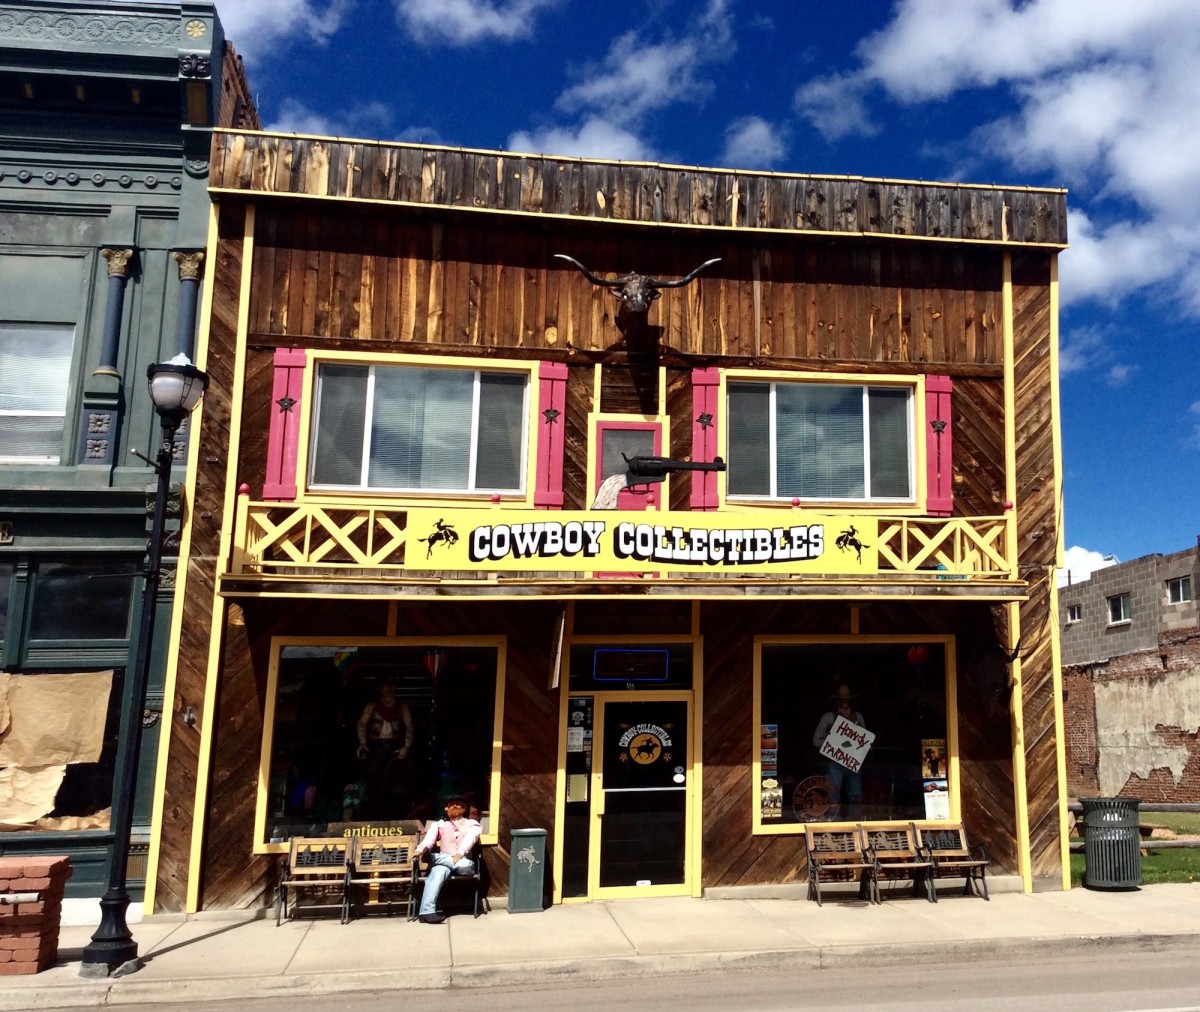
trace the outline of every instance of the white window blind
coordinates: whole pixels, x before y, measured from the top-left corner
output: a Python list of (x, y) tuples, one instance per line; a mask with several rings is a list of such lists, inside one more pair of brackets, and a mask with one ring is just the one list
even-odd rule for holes
[(440, 368), (328, 365), (319, 368), (310, 484), (315, 486), (424, 491), (517, 491), (523, 487), (528, 375)]
[(57, 464), (61, 457), (74, 342), (73, 325), (16, 323), (0, 323), (0, 462), (14, 463)]
[(838, 384), (733, 382), (728, 385), (728, 493), (733, 496), (858, 501), (907, 501), (914, 497), (912, 390), (908, 387), (876, 387)]

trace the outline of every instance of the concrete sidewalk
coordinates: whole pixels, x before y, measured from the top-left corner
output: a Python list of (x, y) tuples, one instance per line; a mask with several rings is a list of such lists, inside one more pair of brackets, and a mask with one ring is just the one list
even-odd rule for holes
[(461, 914), (438, 926), (408, 922), (401, 917), (369, 916), (341, 926), (335, 917), (274, 925), (274, 919), (149, 918), (132, 928), (145, 964), (140, 971), (115, 980), (86, 980), (78, 977), (80, 954), (93, 928), (63, 927), (58, 966), (32, 977), (0, 977), (0, 1009), (254, 998), (282, 994), (521, 985), (565, 977), (583, 980), (725, 970), (813, 969), (850, 963), (897, 964), (927, 955), (943, 959), (991, 959), (1085, 950), (1100, 945), (1159, 949), (1200, 944), (1200, 884), (1150, 886), (1134, 892), (1107, 893), (1078, 889), (1067, 892), (994, 894), (990, 902), (945, 891), (936, 905), (897, 891), (877, 907), (840, 896), (820, 907), (803, 899), (655, 899), (570, 904), (535, 913), (510, 914), (500, 908), (476, 920)]

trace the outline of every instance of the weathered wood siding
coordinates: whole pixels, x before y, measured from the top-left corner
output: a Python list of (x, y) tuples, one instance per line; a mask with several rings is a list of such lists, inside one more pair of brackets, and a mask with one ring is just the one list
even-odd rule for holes
[[(849, 604), (812, 602), (802, 605), (775, 603), (755, 605), (705, 604), (702, 608), (704, 670), (703, 883), (705, 887), (805, 881), (802, 839), (794, 835), (751, 835), (753, 787), (750, 771), (756, 742), (751, 693), (754, 636), (759, 634), (842, 635), (850, 632)], [(956, 635), (959, 657), (957, 677), (961, 812), (972, 839), (988, 843), (989, 857), (1002, 872), (1017, 872), (1014, 792), (1004, 674), (991, 663), (999, 654), (992, 609), (982, 604), (917, 604), (874, 602), (860, 614), (860, 634), (932, 633)], [(997, 675), (1001, 697), (996, 701)]]
[(448, 209), (504, 211), (519, 215), (555, 215), (612, 222), (653, 223), (701, 228), (833, 232), (1066, 245), (1065, 191), (846, 177), (776, 174), (627, 162), (600, 162), (561, 157), (221, 131), (215, 136), (211, 178), (213, 188), (272, 194), (291, 194), (425, 205)]
[[(240, 281), (243, 264), (244, 209), (235, 206), (220, 215), (218, 226), (219, 243), (214, 265), (214, 292), (209, 339), (209, 352), (204, 367), (209, 375), (209, 384), (192, 438), (198, 438), (204, 448), (199, 456), (191, 515), (191, 545), (185, 571), (176, 576), (186, 597), (172, 699), (164, 701), (164, 718), (170, 721), (166, 779), (159, 787), (164, 796), (155, 900), (155, 910), (185, 910), (197, 777), (208, 774), (199, 768), (199, 752), (203, 729), (210, 636), (222, 637), (224, 630), (211, 628), (226, 471), (229, 466), (230, 424), (232, 415)], [(185, 713), (195, 714), (194, 724), (185, 721)]]
[(1050, 589), (1054, 580), (1061, 490), (1055, 468), (1053, 422), (1049, 392), (1051, 387), (1049, 265), (1042, 257), (1015, 256), (1013, 266), (1014, 348), (1016, 411), (1018, 536), (1022, 574), (1030, 586), (1028, 599), (1020, 607), (1024, 723), (1031, 845), (1031, 865), (1034, 876), (1057, 874), (1061, 864), (1054, 683)]
[[(278, 870), (276, 855), (251, 855), (272, 636), (337, 635), (352, 643), (357, 637), (385, 635), (388, 610), (383, 602), (285, 601), (251, 600), (230, 606), (220, 675), (213, 755), (214, 774), (206, 814), (201, 905), (211, 909), (265, 906), (273, 902)], [(499, 845), (486, 847), (487, 871), (501, 894), (508, 880), (509, 830), (528, 825), (548, 828), (549, 864), (553, 859), (554, 793), (556, 784), (558, 699), (548, 688), (552, 624), (561, 609), (553, 603), (523, 604), (518, 608), (494, 605), (442, 602), (435, 608), (401, 609), (398, 626), (409, 636), (461, 635), (465, 629), (476, 635), (499, 634), (507, 639), (507, 666), (505, 687), (503, 775), (499, 819)]]
[[(251, 342), (273, 340), (298, 344), (329, 338), (356, 347), (432, 346), (427, 350), (627, 354), (625, 392), (612, 388), (616, 404), (637, 401), (637, 368), (649, 355), (723, 357), (734, 360), (818, 363), (888, 371), (920, 364), (930, 370), (996, 368), (1001, 361), (999, 255), (989, 248), (938, 247), (935, 253), (917, 244), (852, 246), (835, 240), (798, 241), (794, 236), (715, 234), (684, 241), (668, 233), (601, 235), (565, 222), (534, 223), (456, 218), (434, 221), (405, 208), (382, 213), (346, 205), (335, 209), (270, 202), (259, 205), (249, 325)], [(637, 330), (628, 333), (610, 294), (552, 255), (565, 251), (602, 276), (638, 271), (669, 279), (685, 275), (705, 259), (722, 258), (686, 288), (665, 291)]]

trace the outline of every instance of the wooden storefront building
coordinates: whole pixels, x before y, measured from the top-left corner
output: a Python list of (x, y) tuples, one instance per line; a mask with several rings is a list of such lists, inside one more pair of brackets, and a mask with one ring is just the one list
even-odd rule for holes
[[(358, 832), (437, 811), (449, 794), (464, 793), (484, 824), (484, 858), (496, 895), (508, 883), (512, 829), (547, 830), (546, 900), (703, 893), (707, 888), (803, 882), (803, 827), (811, 822), (964, 822), (1002, 875), (1067, 888), (1064, 762), (1054, 577), (1061, 537), (1057, 375), (1057, 258), (1067, 239), (1063, 191), (727, 171), (242, 132), (218, 134), (210, 179), (214, 206), (198, 358), (211, 377), (192, 441), (182, 584), (174, 618), (148, 901), (154, 911), (257, 906), (273, 899), (278, 857), (293, 834)], [(830, 766), (819, 725), (840, 691), (868, 747), (858, 778)], [(615, 298), (611, 282), (634, 272), (653, 280), (648, 311)]]

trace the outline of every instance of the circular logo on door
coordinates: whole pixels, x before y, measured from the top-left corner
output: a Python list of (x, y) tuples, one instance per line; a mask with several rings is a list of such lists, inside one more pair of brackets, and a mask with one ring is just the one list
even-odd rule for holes
[(656, 724), (638, 724), (624, 732), (619, 740), (620, 747), (627, 750), (626, 755), (636, 763), (644, 765), (652, 764), (661, 758), (667, 761), (671, 760), (671, 754), (667, 749), (673, 744), (666, 730)]

